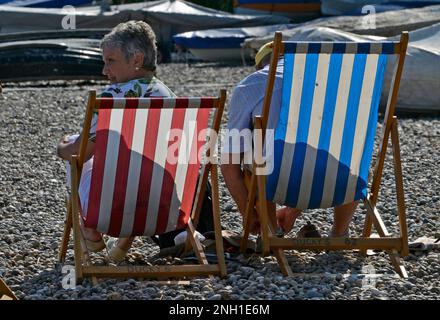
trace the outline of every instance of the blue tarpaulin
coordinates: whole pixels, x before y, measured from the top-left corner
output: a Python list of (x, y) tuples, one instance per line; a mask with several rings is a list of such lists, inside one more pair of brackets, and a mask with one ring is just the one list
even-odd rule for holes
[(28, 7), (51, 8), (61, 8), (67, 5), (76, 6), (90, 4), (94, 1), (90, 0), (0, 0), (0, 5), (4, 5), (22, 7)]

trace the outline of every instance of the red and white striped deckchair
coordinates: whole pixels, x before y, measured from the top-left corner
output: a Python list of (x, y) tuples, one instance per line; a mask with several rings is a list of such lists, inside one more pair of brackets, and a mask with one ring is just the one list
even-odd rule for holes
[(0, 300), (17, 300), (17, 298), (13, 292), (6, 284), (2, 279), (1, 277), (0, 279)]
[[(89, 132), (93, 111), (98, 110), (97, 131), (87, 214), (84, 222), (85, 226), (114, 237), (151, 236), (185, 228), (188, 235), (187, 250), (191, 244), (199, 261), (199, 265), (158, 266), (135, 268), (131, 266), (102, 266), (84, 265), (81, 250), (82, 237), (79, 227), (79, 219), (80, 203), (78, 197), (78, 185), (87, 144), (87, 135), (83, 135), (78, 156), (74, 156), (71, 164), (72, 172), (72, 192), (66, 226), (59, 259), (64, 260), (71, 227), (74, 231), (74, 241), (76, 278), (79, 280), (85, 277), (185, 277), (217, 274), (222, 276), (226, 275), (221, 233), (219, 206), (217, 166), (213, 163), (204, 161), (199, 179), (199, 170), (203, 160), (209, 159), (220, 125), (226, 94), (225, 90), (221, 90), (219, 97), (173, 98), (96, 98), (95, 92), (91, 91), (83, 128), (83, 132)], [(201, 244), (195, 234), (195, 229), (198, 219), (209, 173), (211, 173), (214, 221), (218, 264), (208, 264)], [(212, 127), (208, 127), (210, 115), (215, 110)]]

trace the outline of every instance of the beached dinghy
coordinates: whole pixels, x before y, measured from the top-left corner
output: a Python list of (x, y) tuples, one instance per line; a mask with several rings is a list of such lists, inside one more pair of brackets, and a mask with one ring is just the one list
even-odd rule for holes
[(174, 43), (179, 46), (190, 50), (195, 57), (202, 60), (219, 62), (235, 60), (249, 60), (253, 51), (248, 49), (243, 49), (241, 46), (245, 39), (252, 38), (272, 34), (276, 31), (286, 30), (295, 26), (294, 24), (282, 24), (278, 25), (243, 28), (228, 28), (212, 29), (200, 31), (194, 31), (183, 33), (173, 36)]

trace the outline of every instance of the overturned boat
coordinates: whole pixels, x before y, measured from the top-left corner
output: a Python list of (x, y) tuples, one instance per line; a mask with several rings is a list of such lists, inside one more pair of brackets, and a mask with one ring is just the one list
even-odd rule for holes
[[(397, 110), (403, 112), (440, 112), (440, 22), (434, 25), (409, 32), (409, 43), (398, 96)], [(375, 40), (397, 40), (399, 36), (391, 37), (368, 36), (355, 34), (330, 28), (309, 26), (307, 27), (290, 29), (283, 32), (283, 40), (298, 41), (350, 41), (361, 42)], [(270, 37), (247, 39), (244, 43), (244, 47), (256, 50), (264, 43), (273, 40), (273, 35)], [(383, 92), (388, 92), (388, 88), (390, 84), (394, 60), (389, 58)], [(381, 102), (383, 108), (387, 102), (387, 96), (382, 93)]]
[(0, 81), (5, 82), (14, 81), (14, 82), (34, 80), (59, 80), (86, 79), (90, 80), (95, 79), (104, 79), (102, 73), (103, 63), (100, 48), (100, 40), (94, 39), (73, 39), (69, 38), (63, 39), (59, 39), (36, 40), (16, 41), (0, 43)]
[(68, 9), (15, 7), (9, 6), (0, 6), (0, 33), (5, 33), (46, 30), (56, 30), (94, 28), (112, 28), (119, 23), (131, 20), (143, 20), (150, 24), (156, 34), (159, 43), (164, 51), (170, 51), (172, 47), (172, 35), (188, 31), (232, 27), (247, 27), (289, 23), (289, 18), (273, 15), (238, 15), (212, 9), (181, 0), (160, 0), (156, 1), (110, 6), (107, 12), (101, 6), (77, 7)]
[(208, 61), (222, 61), (245, 60), (249, 60), (253, 51), (249, 49), (245, 49), (241, 46), (246, 39), (272, 34), (276, 31), (286, 30), (293, 27), (293, 24), (282, 24), (278, 25), (243, 28), (225, 28), (186, 32), (173, 36), (173, 39), (176, 45), (189, 50), (197, 59)]

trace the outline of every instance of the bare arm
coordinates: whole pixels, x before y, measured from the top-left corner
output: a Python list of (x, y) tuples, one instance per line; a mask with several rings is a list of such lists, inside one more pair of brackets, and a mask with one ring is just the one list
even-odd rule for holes
[[(57, 148), (57, 153), (59, 157), (70, 162), (71, 160), (72, 155), (78, 155), (79, 153), (80, 144), (81, 138), (81, 134), (75, 141), (71, 142), (68, 141), (67, 137), (62, 138), (59, 142)], [(91, 158), (94, 152), (94, 147), (95, 143), (89, 140), (88, 141), (84, 161), (86, 161)]]
[(243, 173), (240, 164), (233, 164), (227, 163), (221, 165), (221, 171), (225, 181), (227, 187), (230, 192), (232, 197), (237, 204), (239, 212), (243, 215), (245, 213), (248, 191), (245, 185), (244, 180)]

